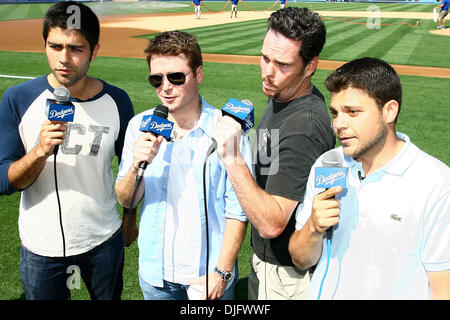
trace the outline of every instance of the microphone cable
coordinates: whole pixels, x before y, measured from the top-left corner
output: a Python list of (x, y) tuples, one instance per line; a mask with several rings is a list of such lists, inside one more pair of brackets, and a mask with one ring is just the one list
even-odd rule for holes
[[(321, 282), (318, 295), (317, 300), (320, 300), (321, 295), (323, 287), (324, 282), (327, 275), (330, 261), (331, 249), (331, 238), (327, 236), (327, 258), (325, 271), (322, 279)], [(331, 226), (330, 228), (332, 228)]]
[(64, 231), (62, 220), (62, 215), (61, 204), (59, 194), (58, 184), (57, 177), (57, 172), (56, 157), (58, 152), (58, 148), (59, 146), (58, 145), (54, 147), (54, 153), (53, 151), (54, 157), (53, 165), (54, 171), (54, 176), (55, 188), (58, 206), (59, 218), (59, 222), (61, 231), (63, 250), (63, 257), (66, 258), (66, 247)]
[(204, 201), (205, 219), (205, 223), (206, 245), (206, 296), (206, 300), (209, 300), (209, 294), (208, 289), (209, 277), (208, 272), (209, 274), (209, 233), (208, 212), (207, 203), (206, 180), (206, 169), (207, 161), (209, 157), (215, 149), (215, 143), (213, 143), (208, 150), (207, 154), (204, 161), (203, 168), (203, 191)]
[[(57, 200), (58, 207), (59, 221), (62, 239), (63, 253), (63, 258), (66, 258), (66, 246), (65, 237), (62, 219), (62, 214), (61, 203), (59, 195), (58, 181), (57, 176), (57, 169), (56, 160), (59, 148), (59, 145), (56, 145), (53, 152), (54, 158), (53, 164), (54, 174), (55, 189)], [(71, 300), (70, 290), (69, 289), (68, 300)]]
[[(134, 201), (137, 191), (139, 185), (143, 177), (143, 175), (139, 174), (136, 177), (135, 184), (130, 203), (130, 207), (129, 209), (127, 221), (124, 241), (122, 246), (120, 255), (118, 260), (116, 266), (113, 279), (113, 284), (111, 294), (110, 296), (112, 301), (114, 297), (114, 290), (117, 283), (117, 279), (119, 272), (120, 264), (125, 255), (125, 248), (129, 238), (130, 222), (131, 218), (130, 217), (133, 210), (137, 208), (133, 208), (133, 205)], [(125, 213), (125, 207), (123, 213), (124, 215)]]

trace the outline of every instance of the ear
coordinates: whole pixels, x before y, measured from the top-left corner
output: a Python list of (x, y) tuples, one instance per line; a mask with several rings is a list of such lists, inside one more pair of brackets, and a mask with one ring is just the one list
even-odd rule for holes
[(315, 56), (314, 58), (309, 61), (305, 68), (305, 75), (308, 77), (313, 75), (317, 68), (319, 59), (318, 60), (318, 56)]
[(389, 124), (395, 124), (395, 122), (399, 112), (399, 105), (397, 101), (395, 100), (391, 100), (387, 102), (386, 102), (384, 106), (383, 107), (383, 115), (386, 123)]
[(202, 83), (204, 74), (203, 75), (203, 71), (202, 66), (198, 66), (196, 72), (196, 77), (198, 84)]
[(96, 57), (98, 53), (99, 47), (100, 49), (100, 45), (98, 42), (94, 47), (92, 51), (91, 57), (90, 61), (93, 61)]

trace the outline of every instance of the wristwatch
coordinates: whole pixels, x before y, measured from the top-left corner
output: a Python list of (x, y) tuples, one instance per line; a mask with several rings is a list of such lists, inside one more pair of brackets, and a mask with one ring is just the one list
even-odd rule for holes
[(230, 282), (228, 281), (232, 280), (233, 276), (232, 272), (220, 270), (219, 268), (215, 267), (215, 272), (219, 273), (218, 274), (224, 282)]

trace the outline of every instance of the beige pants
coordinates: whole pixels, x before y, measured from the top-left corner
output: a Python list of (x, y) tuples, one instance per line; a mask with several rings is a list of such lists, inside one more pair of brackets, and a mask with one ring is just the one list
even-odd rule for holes
[(248, 300), (302, 300), (307, 299), (309, 286), (312, 274), (308, 271), (302, 271), (295, 267), (274, 265), (270, 263), (261, 261), (254, 253), (251, 258), (251, 269), (248, 281)]

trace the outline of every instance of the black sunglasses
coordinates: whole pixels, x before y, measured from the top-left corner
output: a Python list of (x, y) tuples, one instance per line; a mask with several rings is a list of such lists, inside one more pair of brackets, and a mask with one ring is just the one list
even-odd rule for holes
[[(190, 73), (192, 72), (192, 70), (186, 73), (180, 72), (174, 72), (166, 74), (167, 79), (171, 84), (179, 86), (184, 84), (186, 80), (186, 76)], [(155, 88), (159, 88), (162, 84), (164, 75), (158, 74), (151, 74), (148, 76), (148, 80), (149, 84)]]

